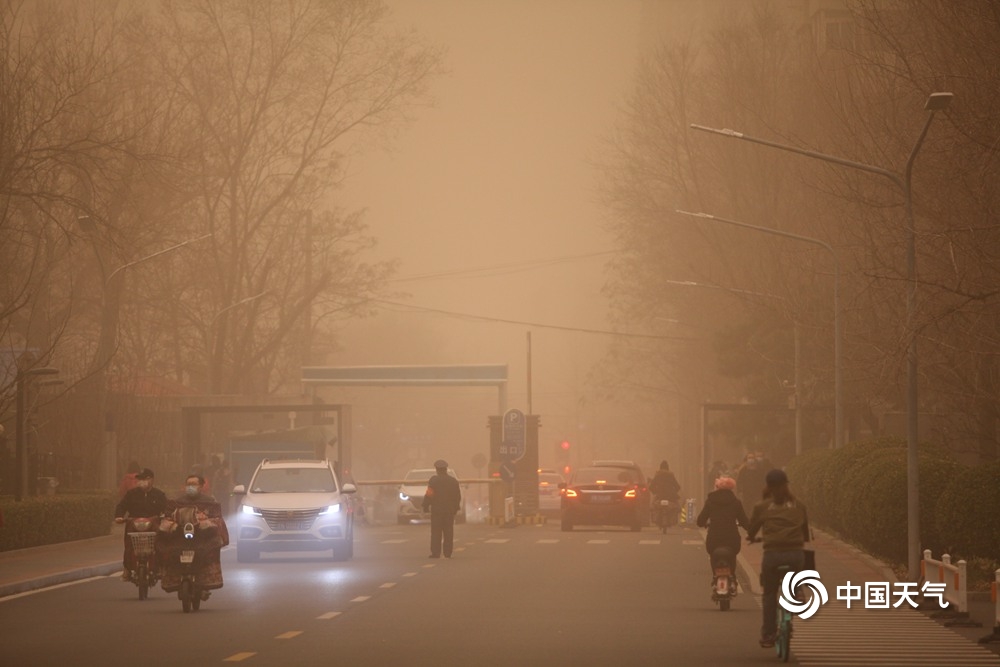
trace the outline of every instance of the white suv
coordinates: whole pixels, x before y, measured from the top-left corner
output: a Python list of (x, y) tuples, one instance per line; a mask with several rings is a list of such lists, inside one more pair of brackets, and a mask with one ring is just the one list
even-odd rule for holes
[(258, 465), (248, 487), (236, 486), (232, 493), (243, 496), (239, 513), (237, 543), (237, 559), (241, 562), (252, 562), (258, 560), (261, 552), (318, 551), (332, 550), (333, 560), (349, 560), (353, 555), (353, 509), (350, 496), (358, 491), (353, 484), (340, 484), (330, 463), (324, 460), (265, 460)]

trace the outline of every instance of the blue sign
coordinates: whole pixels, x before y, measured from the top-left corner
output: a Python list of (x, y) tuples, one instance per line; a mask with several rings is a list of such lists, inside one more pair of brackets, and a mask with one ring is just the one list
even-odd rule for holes
[(502, 459), (509, 461), (516, 461), (522, 458), (526, 452), (525, 438), (526, 428), (526, 421), (524, 413), (516, 409), (511, 409), (504, 414), (502, 425), (502, 439), (499, 453)]

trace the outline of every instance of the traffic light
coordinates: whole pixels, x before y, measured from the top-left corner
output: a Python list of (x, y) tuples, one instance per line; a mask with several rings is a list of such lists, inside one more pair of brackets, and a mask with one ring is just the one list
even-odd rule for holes
[(564, 476), (568, 476), (570, 469), (571, 442), (565, 439), (558, 442), (556, 448), (556, 466)]

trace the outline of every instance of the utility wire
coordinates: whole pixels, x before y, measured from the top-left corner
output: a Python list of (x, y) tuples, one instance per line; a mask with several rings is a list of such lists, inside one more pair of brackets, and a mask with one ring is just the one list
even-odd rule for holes
[(698, 341), (699, 339), (685, 337), (648, 334), (618, 332), (614, 331), (546, 324), (492, 317), (482, 316), (408, 304), (378, 299), (371, 299), (371, 301), (395, 307), (439, 314), (465, 319), (526, 326), (548, 329), (631, 338), (684, 341)]
[(602, 251), (579, 255), (574, 255), (538, 260), (529, 260), (518, 262), (471, 269), (459, 269), (390, 279), (390, 282), (409, 282), (467, 275), (472, 276), (478, 275), (487, 276), (503, 275), (536, 268), (542, 268), (561, 263), (618, 254), (618, 251)]

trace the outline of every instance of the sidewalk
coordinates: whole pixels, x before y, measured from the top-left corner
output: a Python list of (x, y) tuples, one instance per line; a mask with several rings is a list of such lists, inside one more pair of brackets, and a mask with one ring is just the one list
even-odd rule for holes
[[(817, 572), (826, 584), (832, 599), (834, 587), (850, 581), (852, 585), (867, 582), (896, 582), (897, 578), (890, 567), (871, 556), (823, 531), (813, 528), (814, 540), (807, 545), (816, 551)], [(968, 592), (969, 621), (982, 625), (976, 626), (949, 625), (950, 629), (973, 642), (992, 633), (995, 625), (995, 606), (988, 593)], [(761, 591), (759, 576), (762, 557), (762, 547), (759, 543), (751, 545), (744, 544), (737, 558), (739, 568), (750, 586), (750, 592), (759, 595)], [(986, 648), (1000, 655), (1000, 642), (982, 644)], [(942, 624), (949, 623), (950, 618), (935, 619)]]
[(57, 544), (0, 552), (0, 598), (36, 589), (95, 576), (107, 575), (122, 571), (123, 525), (113, 525), (110, 535)]

